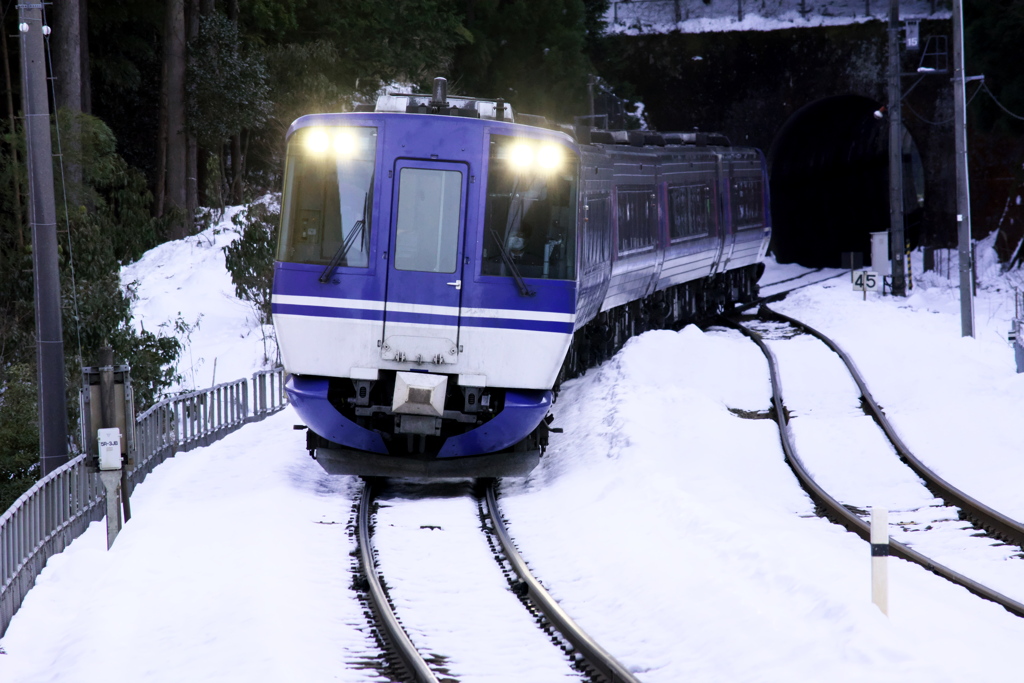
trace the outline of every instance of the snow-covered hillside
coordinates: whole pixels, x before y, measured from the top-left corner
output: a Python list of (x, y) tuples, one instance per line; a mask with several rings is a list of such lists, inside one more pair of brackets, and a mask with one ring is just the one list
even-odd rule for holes
[(193, 390), (207, 388), (217, 383), (248, 377), (254, 372), (278, 364), (277, 348), (272, 326), (261, 326), (252, 304), (236, 297), (230, 275), (225, 266), (224, 248), (240, 236), (232, 220), (244, 207), (228, 207), (220, 219), (197, 235), (165, 243), (147, 252), (139, 261), (124, 268), (121, 276), (122, 284), (136, 292), (137, 300), (132, 308), (136, 325), (164, 335), (178, 337), (184, 347), (177, 367), (183, 382), (170, 390)]

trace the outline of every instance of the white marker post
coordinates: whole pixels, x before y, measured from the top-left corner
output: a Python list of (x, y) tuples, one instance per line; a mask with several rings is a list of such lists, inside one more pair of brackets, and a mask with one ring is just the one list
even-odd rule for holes
[(887, 515), (887, 510), (879, 507), (873, 507), (871, 513), (870, 541), (872, 572), (872, 600), (884, 614), (888, 616), (888, 595), (887, 558), (889, 554), (889, 541)]

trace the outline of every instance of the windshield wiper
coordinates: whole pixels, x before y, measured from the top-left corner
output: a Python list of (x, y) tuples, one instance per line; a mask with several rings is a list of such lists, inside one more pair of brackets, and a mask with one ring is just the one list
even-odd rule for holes
[(345, 241), (338, 250), (319, 278), (320, 283), (327, 283), (332, 277), (334, 272), (346, 255), (355, 241), (355, 237), (361, 233), (365, 224), (365, 220), (361, 219), (353, 225), (351, 231)]
[(335, 270), (343, 260), (354, 243), (356, 235), (363, 235), (365, 224), (365, 217), (367, 213), (369, 193), (364, 193), (364, 218), (360, 219), (354, 223), (350, 232), (319, 278), (320, 283), (327, 283), (333, 276)]
[(525, 282), (511, 255), (506, 249), (505, 242), (508, 238), (513, 226), (517, 224), (517, 218), (523, 204), (521, 196), (517, 193), (520, 183), (520, 176), (516, 176), (509, 194), (510, 206), (503, 238), (500, 238), (492, 227), (490, 231), (496, 242), (503, 261), (510, 271), (522, 296), (532, 297), (536, 294)]
[(526, 283), (514, 261), (497, 234), (492, 227), (491, 233), (496, 241), (499, 251), (503, 261), (510, 271), (522, 296), (532, 297), (537, 293), (530, 289)]

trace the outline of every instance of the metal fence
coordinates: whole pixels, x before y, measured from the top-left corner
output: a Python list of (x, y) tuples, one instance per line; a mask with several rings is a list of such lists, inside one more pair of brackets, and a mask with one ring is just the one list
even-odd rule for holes
[[(0, 637), (5, 632), (12, 618), (49, 558), (62, 550), (85, 531), (91, 522), (103, 519), (105, 512), (105, 491), (96, 470), (87, 463), (88, 454), (83, 454), (47, 475), (24, 494), (0, 517)], [(136, 418), (136, 447), (128, 473), (131, 488), (141, 483), (154, 468), (175, 453), (211, 444), (248, 423), (259, 421), (285, 407), (284, 370), (279, 368), (255, 373), (250, 380), (243, 379), (163, 400)]]

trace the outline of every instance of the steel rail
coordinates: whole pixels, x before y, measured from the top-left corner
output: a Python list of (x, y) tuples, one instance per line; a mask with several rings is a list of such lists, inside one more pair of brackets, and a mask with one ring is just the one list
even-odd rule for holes
[(821, 267), (810, 270), (803, 273), (780, 280), (774, 282), (761, 284), (760, 282), (758, 283), (759, 287), (768, 287), (786, 283), (801, 279), (809, 275), (820, 273), (824, 269)]
[[(784, 405), (782, 389), (776, 357), (760, 335), (732, 319), (724, 318), (725, 322), (752, 340), (761, 350), (768, 362), (772, 391), (773, 408), (779, 429), (781, 443), (787, 463), (804, 488), (825, 516), (840, 524), (870, 543), (870, 526), (851, 512), (817, 484), (803, 465), (792, 442), (789, 425)], [(1016, 616), (1024, 617), (1024, 604), (1010, 598), (951, 569), (889, 537), (890, 555), (913, 562), (983, 598), (998, 604)]]
[[(759, 296), (753, 301), (746, 303), (737, 303), (732, 310), (733, 313), (742, 312), (765, 304), (782, 300), (790, 293), (800, 289), (832, 280), (848, 274), (848, 271), (844, 271), (837, 274), (824, 276), (825, 277), (807, 282), (796, 284), (788, 289), (765, 296)], [(819, 271), (810, 271), (805, 274), (771, 283), (759, 284), (759, 288), (772, 287), (792, 281), (798, 280), (811, 274), (815, 274)]]
[(368, 585), (370, 605), (378, 624), (383, 630), (381, 634), (400, 660), (400, 664), (412, 676), (411, 683), (439, 683), (437, 679), (412, 642), (392, 610), (386, 593), (380, 581), (376, 567), (370, 533), (370, 512), (374, 496), (373, 484), (366, 481), (359, 503), (357, 524), (360, 564)]
[(952, 485), (921, 462), (910, 450), (899, 436), (872, 395), (854, 362), (839, 345), (819, 331), (805, 323), (763, 306), (762, 310), (769, 316), (789, 324), (821, 341), (840, 357), (860, 390), (865, 405), (872, 417), (893, 445), (901, 460), (925, 481), (928, 488), (949, 504), (959, 508), (966, 513), (965, 517), (1004, 541), (1024, 548), (1024, 525), (986, 505)]
[(549, 622), (584, 658), (587, 664), (601, 675), (609, 683), (640, 683), (637, 679), (620, 663), (602, 648), (575, 623), (532, 574), (513, 543), (502, 518), (497, 502), (494, 483), (486, 487), (486, 498), (489, 516), (493, 522), (494, 531), (513, 570), (526, 587), (526, 596), (537, 609), (547, 618)]

